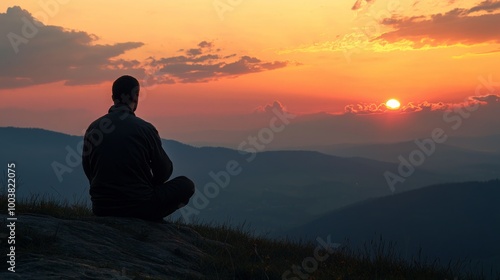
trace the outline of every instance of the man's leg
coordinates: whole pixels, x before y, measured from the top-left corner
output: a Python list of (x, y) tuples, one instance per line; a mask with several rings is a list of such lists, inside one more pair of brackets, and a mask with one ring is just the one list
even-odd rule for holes
[(195, 186), (193, 182), (188, 178), (184, 176), (180, 176), (168, 181), (163, 184), (156, 187), (153, 194), (156, 208), (155, 214), (158, 214), (159, 218), (165, 217), (187, 204), (188, 204), (189, 200), (195, 191)]

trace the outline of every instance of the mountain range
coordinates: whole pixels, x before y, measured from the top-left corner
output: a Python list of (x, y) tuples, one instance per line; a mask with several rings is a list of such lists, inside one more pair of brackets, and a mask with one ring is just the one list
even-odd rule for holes
[[(397, 154), (397, 145), (377, 146), (373, 148), (379, 155), (389, 154), (385, 158), (373, 159), (357, 156), (343, 157), (310, 151), (270, 151), (251, 154), (226, 148), (189, 146), (176, 141), (163, 139), (163, 146), (174, 163), (174, 176), (185, 175), (193, 179), (197, 187), (197, 194), (185, 208), (193, 211), (173, 214), (172, 219), (224, 222), (235, 224), (246, 223), (258, 232), (274, 234), (288, 230), (314, 220), (332, 211), (367, 200), (395, 194), (420, 188), (431, 184), (469, 180), (483, 180), (500, 178), (499, 169), (495, 169), (500, 162), (498, 153), (472, 150), (463, 147), (447, 149), (437, 146), (435, 155), (429, 156), (429, 162), (436, 161), (440, 164), (423, 164), (411, 175), (391, 189), (384, 175), (388, 171), (397, 173), (400, 163), (388, 160)], [(15, 162), (17, 167), (18, 194), (25, 197), (32, 195), (42, 195), (61, 200), (89, 202), (88, 181), (83, 172), (79, 159), (82, 137), (39, 129), (5, 127), (0, 129), (0, 151), (2, 163)], [(240, 173), (226, 177), (228, 164), (236, 164)], [(453, 172), (443, 172), (443, 168), (434, 168), (447, 162), (453, 166)], [(469, 158), (477, 173), (471, 172), (471, 166), (458, 159)], [(402, 143), (400, 150), (411, 148), (411, 143)], [(456, 158), (449, 158), (451, 153)]]
[[(397, 164), (359, 158), (346, 158), (307, 151), (275, 151), (250, 154), (225, 148), (189, 146), (173, 140), (162, 140), (164, 148), (174, 163), (174, 176), (185, 175), (193, 179), (197, 186), (197, 192), (201, 195), (206, 194), (205, 187), (216, 180), (215, 175), (225, 171), (229, 162), (236, 162), (242, 171), (236, 176), (231, 176), (226, 187), (219, 189), (218, 194), (203, 205), (194, 201), (189, 204), (198, 212), (188, 218), (203, 220), (224, 222), (230, 220), (234, 223), (249, 223), (259, 231), (273, 231), (298, 225), (331, 210), (370, 198), (388, 195), (392, 193), (383, 175), (386, 170), (397, 170)], [(4, 166), (11, 161), (17, 163), (18, 194), (25, 196), (33, 194), (44, 195), (63, 200), (89, 202), (88, 181), (82, 170), (79, 149), (81, 149), (82, 137), (69, 135), (40, 129), (6, 127), (0, 129), (0, 150)], [(446, 180), (431, 171), (417, 170), (397, 191), (409, 190), (424, 186), (433, 182)]]
[[(390, 171), (396, 174), (401, 167), (401, 158), (408, 158), (419, 147), (412, 141), (388, 144), (380, 143), (357, 145), (336, 145), (322, 148), (323, 152), (298, 150), (260, 152), (255, 154), (219, 147), (195, 147), (171, 140), (162, 139), (163, 147), (174, 163), (174, 176), (185, 175), (193, 179), (197, 187), (196, 194), (185, 208), (190, 211), (178, 211), (169, 218), (187, 221), (227, 223), (233, 226), (244, 224), (259, 234), (266, 234), (272, 237), (312, 240), (320, 236), (332, 236), (336, 242), (347, 243), (354, 247), (373, 246), (373, 240), (381, 239), (394, 245), (395, 252), (406, 258), (415, 257), (421, 248), (422, 255), (430, 259), (437, 258), (444, 263), (453, 259), (469, 260), (487, 266), (500, 267), (500, 210), (498, 202), (500, 198), (500, 159), (498, 134), (485, 137), (467, 138), (449, 138), (446, 143), (436, 144), (435, 149), (425, 157), (425, 162), (414, 167), (415, 171), (391, 189), (384, 174)], [(16, 163), (16, 186), (18, 197), (24, 199), (35, 196), (83, 203), (89, 205), (88, 182), (83, 172), (80, 161), (81, 137), (40, 129), (1, 127), (0, 132), (0, 144), (1, 164)], [(6, 190), (2, 179), (2, 191)]]
[(330, 235), (337, 241), (347, 241), (352, 246), (363, 248), (372, 240), (376, 241), (380, 238), (385, 241), (393, 242), (394, 248), (401, 256), (409, 259), (418, 255), (420, 248), (423, 256), (431, 260), (438, 259), (445, 264), (452, 260), (472, 261), (474, 264), (479, 263), (487, 268), (493, 266), (500, 269), (500, 203), (500, 182), (498, 179), (484, 182), (473, 182), (438, 184), (390, 196), (368, 200), (335, 210), (313, 221), (283, 233), (292, 238), (304, 238), (313, 240), (318, 236)]

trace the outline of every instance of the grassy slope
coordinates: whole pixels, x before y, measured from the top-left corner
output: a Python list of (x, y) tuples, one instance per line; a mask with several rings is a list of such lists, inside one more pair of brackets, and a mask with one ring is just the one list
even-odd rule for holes
[[(357, 279), (485, 279), (480, 275), (458, 275), (455, 271), (465, 263), (450, 264), (443, 266), (436, 264), (425, 264), (419, 260), (409, 263), (403, 261), (393, 254), (390, 244), (384, 244), (383, 240), (372, 241), (367, 243), (365, 252), (354, 252), (347, 248), (339, 248), (335, 250), (323, 261), (313, 261), (317, 244), (292, 242), (285, 240), (275, 240), (256, 236), (243, 226), (235, 228), (225, 225), (201, 224), (191, 224), (190, 226), (206, 238), (229, 244), (230, 246), (223, 247), (202, 242), (201, 249), (211, 256), (203, 260), (202, 271), (209, 279)], [(30, 199), (16, 202), (16, 214), (29, 213), (44, 214), (66, 219), (76, 219), (91, 216), (91, 210), (85, 205), (74, 205), (42, 197), (34, 197)], [(6, 195), (0, 195), (0, 209), (7, 209)], [(304, 266), (297, 275), (292, 272), (286, 275), (286, 271), (292, 271), (294, 266), (299, 267)], [(323, 256), (328, 253), (323, 250), (318, 253)]]

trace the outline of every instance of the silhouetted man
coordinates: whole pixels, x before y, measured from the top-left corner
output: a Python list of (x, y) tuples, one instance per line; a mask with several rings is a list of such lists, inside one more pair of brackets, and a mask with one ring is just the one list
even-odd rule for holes
[(85, 132), (82, 156), (83, 169), (90, 183), (90, 191), (93, 213), (98, 216), (110, 216), (133, 217), (155, 221), (159, 221), (181, 207), (187, 204), (195, 189), (192, 181), (184, 176), (177, 177), (167, 182), (173, 171), (172, 163), (162, 147), (158, 132), (153, 125), (135, 116), (140, 89), (139, 82), (131, 76), (122, 76), (113, 83), (112, 96), (114, 103), (107, 114), (93, 122)]

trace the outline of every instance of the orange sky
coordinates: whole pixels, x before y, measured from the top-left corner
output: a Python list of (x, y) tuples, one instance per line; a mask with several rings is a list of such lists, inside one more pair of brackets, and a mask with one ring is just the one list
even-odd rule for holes
[[(76, 1), (62, 0), (22, 1), (21, 9), (8, 7), (19, 6), (19, 1), (3, 0), (0, 4), (1, 55), (0, 86), (1, 109), (40, 112), (58, 110), (72, 110), (86, 112), (89, 120), (103, 114), (110, 104), (110, 86), (115, 77), (127, 73), (134, 74), (143, 84), (143, 96), (137, 112), (146, 118), (177, 116), (249, 115), (258, 107), (278, 101), (290, 111), (300, 114), (323, 112), (339, 114), (350, 104), (382, 103), (391, 98), (398, 98), (402, 104), (429, 102), (461, 102), (474, 95), (480, 77), (491, 76), (500, 82), (500, 29), (500, 2), (492, 0), (480, 1), (381, 0), (338, 1), (324, 0), (309, 1), (219, 0), (163, 1)], [(35, 35), (23, 36), (24, 19), (33, 22), (33, 16), (41, 21)], [(4, 114), (0, 126), (19, 124), (9, 119), (17, 116)], [(25, 39), (13, 47), (12, 33)], [(65, 129), (74, 133), (76, 129)]]

